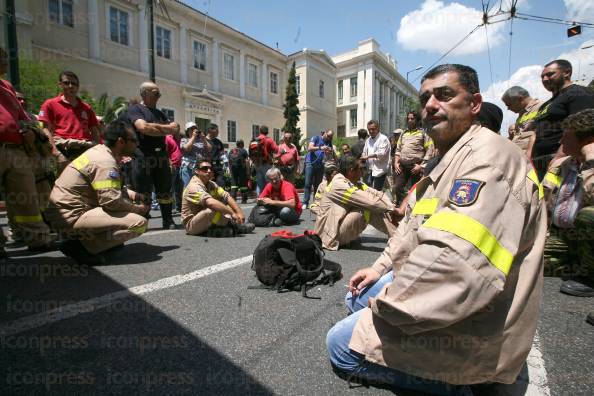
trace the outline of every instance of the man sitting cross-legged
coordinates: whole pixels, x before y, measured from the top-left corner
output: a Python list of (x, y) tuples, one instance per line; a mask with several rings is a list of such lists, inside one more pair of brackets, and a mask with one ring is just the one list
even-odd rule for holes
[(283, 178), (282, 174), (279, 168), (273, 167), (266, 172), (266, 179), (268, 182), (264, 188), (258, 199), (258, 204), (266, 207), (269, 212), (275, 213), (273, 224), (277, 226), (286, 225), (290, 225), (298, 223), (302, 210), (302, 205), (296, 189), (293, 184)]
[(359, 160), (352, 156), (348, 155), (340, 158), (339, 163), (339, 173), (333, 177), (329, 188), (320, 200), (315, 226), (315, 232), (322, 238), (323, 247), (330, 250), (336, 250), (341, 246), (348, 244), (358, 238), (369, 223), (380, 231), (390, 236), (395, 232), (396, 228), (391, 219), (395, 215), (394, 206), (387, 195), (367, 186), (359, 181), (361, 177), (361, 170)]
[(254, 225), (250, 223), (245, 223), (245, 217), (242, 210), (228, 192), (211, 180), (213, 175), (213, 169), (211, 163), (207, 161), (201, 161), (196, 164), (193, 176), (183, 193), (181, 218), (187, 233), (191, 235), (199, 235), (207, 232), (211, 236), (234, 236), (233, 225), (238, 233), (248, 233), (254, 230)]

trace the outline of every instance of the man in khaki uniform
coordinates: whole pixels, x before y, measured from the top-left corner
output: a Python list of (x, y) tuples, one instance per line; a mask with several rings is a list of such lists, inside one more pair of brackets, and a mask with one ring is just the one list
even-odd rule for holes
[(532, 160), (532, 149), (536, 139), (535, 124), (535, 119), (542, 104), (540, 100), (531, 97), (527, 90), (518, 86), (513, 86), (506, 90), (502, 96), (502, 100), (510, 111), (518, 114), (515, 124), (514, 132), (512, 138), (512, 142), (516, 144), (526, 155), (528, 159)]
[(332, 364), (339, 372), (431, 394), (469, 394), (468, 385), (487, 383), (514, 383), (532, 346), (541, 298), (543, 269), (542, 262), (546, 225), (546, 216), (542, 188), (530, 163), (510, 141), (475, 123), (482, 102), (476, 72), (469, 67), (461, 65), (440, 65), (429, 71), (421, 81), (420, 98), (424, 123), (442, 157), (436, 167), (418, 183), (409, 196), (406, 214), (385, 250), (372, 266), (359, 271), (350, 279), (347, 305), (354, 313), (334, 326), (328, 333), (327, 344)]
[(420, 117), (418, 113), (414, 112), (407, 112), (407, 119), (408, 129), (401, 133), (397, 141), (396, 146), (393, 165), (394, 177), (392, 190), (396, 192), (396, 197), (393, 197), (394, 202), (400, 203), (404, 196), (404, 190), (406, 185), (410, 180), (413, 185), (422, 177), (424, 168), (428, 160), (431, 159), (433, 143), (431, 139), (419, 126)]
[(338, 169), (337, 165), (333, 162), (326, 162), (324, 165), (324, 178), (318, 187), (312, 203), (309, 208), (311, 213), (318, 215), (319, 208), (319, 204), (323, 196), (326, 192), (330, 190), (331, 186), (331, 182), (334, 176), (338, 173)]
[(231, 223), (236, 227), (238, 233), (248, 233), (254, 230), (254, 223), (244, 223), (245, 217), (242, 210), (228, 192), (211, 180), (213, 175), (213, 169), (210, 161), (200, 161), (196, 165), (193, 176), (183, 193), (181, 217), (187, 234), (192, 235), (199, 235), (209, 231), (209, 236), (233, 236), (234, 232), (232, 228), (227, 226)]
[(93, 147), (82, 154), (68, 165), (57, 180), (50, 196), (50, 202), (45, 216), (54, 228), (65, 234), (68, 239), (60, 248), (63, 253), (80, 263), (99, 264), (104, 262), (104, 258), (98, 254), (123, 243), (144, 233), (147, 227), (147, 219), (143, 216), (151, 209), (148, 204), (133, 202), (147, 199), (136, 192), (123, 188), (122, 183), (123, 178), (119, 164), (123, 156), (132, 156), (138, 142), (132, 126), (122, 121), (115, 121), (108, 126), (104, 137), (105, 143)]
[(334, 176), (326, 192), (320, 200), (315, 226), (315, 232), (320, 236), (324, 249), (335, 250), (357, 239), (369, 223), (380, 231), (390, 236), (394, 233), (396, 228), (391, 221), (391, 217), (394, 207), (387, 195), (371, 188), (359, 181), (361, 177), (361, 170), (359, 160), (352, 156), (344, 156), (339, 159), (339, 173)]

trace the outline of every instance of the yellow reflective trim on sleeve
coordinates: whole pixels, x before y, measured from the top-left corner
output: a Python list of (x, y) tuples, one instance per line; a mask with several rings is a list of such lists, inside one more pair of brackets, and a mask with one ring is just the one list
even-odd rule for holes
[(108, 189), (110, 188), (121, 189), (121, 181), (117, 180), (99, 180), (101, 181), (96, 181), (92, 183), (91, 184), (94, 190)]
[(222, 197), (225, 191), (222, 187), (218, 187), (217, 189), (214, 189), (209, 192), (214, 198), (218, 198)]
[(164, 198), (166, 199), (157, 199), (157, 202), (160, 204), (171, 204), (173, 203), (173, 199), (169, 198)]
[(551, 172), (547, 172), (545, 176), (545, 180), (549, 182), (555, 186), (557, 188), (561, 186), (562, 180), (561, 176)]
[(429, 199), (422, 199), (417, 202), (414, 207), (412, 213), (413, 216), (418, 215), (433, 215), (435, 212), (439, 203), (439, 198), (431, 198)]
[(14, 216), (14, 219), (15, 223), (28, 223), (39, 222), (43, 222), (43, 219), (40, 213), (37, 215), (31, 215), (27, 216), (27, 215)]
[(517, 121), (517, 124), (521, 124), (520, 125), (527, 121), (529, 121), (535, 118), (540, 113), (537, 111), (534, 111), (523, 114)]
[(451, 233), (472, 244), (485, 255), (493, 266), (494, 266), (507, 276), (511, 267), (513, 260), (513, 256), (511, 252), (502, 246), (493, 234), (483, 224), (468, 216), (452, 212), (445, 212), (441, 211), (430, 217), (423, 225), (423, 227), (436, 229)]
[(540, 183), (537, 175), (534, 169), (533, 169), (528, 173), (527, 177), (538, 187), (539, 195), (539, 199), (542, 199), (544, 196), (544, 188), (541, 183)]
[(142, 234), (145, 233), (147, 229), (147, 225), (143, 225), (141, 226), (133, 227), (128, 230), (130, 231), (138, 234)]
[(349, 202), (350, 198), (352, 195), (357, 189), (358, 188), (354, 186), (347, 189), (347, 190), (343, 195), (341, 198), (341, 202), (345, 203), (345, 204)]
[(369, 223), (371, 215), (371, 214), (370, 210), (367, 210), (367, 209), (363, 211), (363, 215), (366, 222)]
[(365, 183), (361, 183), (360, 189), (363, 191), (365, 191), (369, 188)]
[(429, 140), (424, 143), (424, 148), (426, 149), (433, 146), (433, 141), (431, 140)]
[(74, 160), (72, 161), (72, 165), (79, 171), (87, 165), (88, 165), (90, 161), (89, 161), (88, 157), (84, 154), (82, 154)]
[(314, 197), (317, 199), (321, 199), (322, 195), (319, 193), (317, 191)]
[(214, 225), (218, 224), (222, 216), (220, 212), (216, 212), (211, 222)]

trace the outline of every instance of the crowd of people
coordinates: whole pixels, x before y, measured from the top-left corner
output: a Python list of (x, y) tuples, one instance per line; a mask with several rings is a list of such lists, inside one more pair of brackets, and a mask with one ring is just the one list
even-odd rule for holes
[[(315, 218), (315, 230), (327, 250), (359, 247), (361, 233), (370, 225), (389, 237), (385, 250), (374, 263), (351, 276), (345, 303), (350, 313), (327, 333), (327, 346), (332, 368), (342, 377), (436, 394), (466, 395), (491, 383), (514, 383), (525, 361), (537, 326), (544, 274), (564, 277), (560, 291), (575, 296), (594, 296), (594, 91), (571, 82), (571, 63), (556, 59), (543, 67), (541, 79), (552, 98), (532, 98), (527, 90), (517, 85), (506, 90), (501, 99), (518, 116), (507, 139), (499, 134), (504, 112), (492, 103), (483, 103), (475, 70), (465, 65), (443, 64), (427, 72), (420, 83), (420, 110), (406, 113), (406, 129), (387, 133), (377, 120), (370, 120), (352, 145), (333, 146), (333, 130), (325, 130), (309, 139), (302, 154), (294, 144), (292, 132), (286, 131), (278, 145), (264, 125), (247, 147), (241, 139), (229, 151), (218, 137), (218, 125), (212, 124), (203, 132), (190, 120), (183, 129), (156, 107), (161, 94), (158, 84), (147, 82), (139, 86), (140, 99), (119, 119), (102, 126), (92, 108), (78, 97), (79, 78), (71, 71), (60, 72), (58, 83), (62, 92), (42, 105), (37, 116), (26, 112), (25, 94), (16, 92), (7, 80), (0, 80), (0, 168), (3, 192), (13, 239), (21, 239), (35, 252), (58, 248), (78, 263), (105, 264), (105, 253), (146, 232), (153, 194), (160, 208), (163, 229), (177, 229), (173, 213), (178, 210), (186, 234), (228, 237), (252, 232), (255, 226), (298, 225), (305, 209)], [(257, 204), (247, 218), (238, 202), (247, 203), (252, 169), (256, 178)], [(305, 176), (303, 202), (294, 183), (299, 172)], [(6, 73), (6, 55), (0, 56), (0, 75)], [(226, 188), (225, 173), (232, 179)]]

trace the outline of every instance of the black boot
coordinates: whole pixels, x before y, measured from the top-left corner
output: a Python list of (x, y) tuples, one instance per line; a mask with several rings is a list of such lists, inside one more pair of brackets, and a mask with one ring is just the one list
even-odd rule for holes
[(172, 204), (170, 203), (168, 204), (160, 204), (161, 213), (162, 217), (163, 225), (163, 229), (177, 229), (177, 226), (174, 221), (172, 215)]
[(70, 240), (64, 241), (61, 245), (59, 249), (63, 254), (73, 259), (77, 263), (81, 265), (102, 265), (106, 264), (105, 258), (99, 255), (92, 254), (86, 250), (86, 249), (78, 239), (74, 240)]

